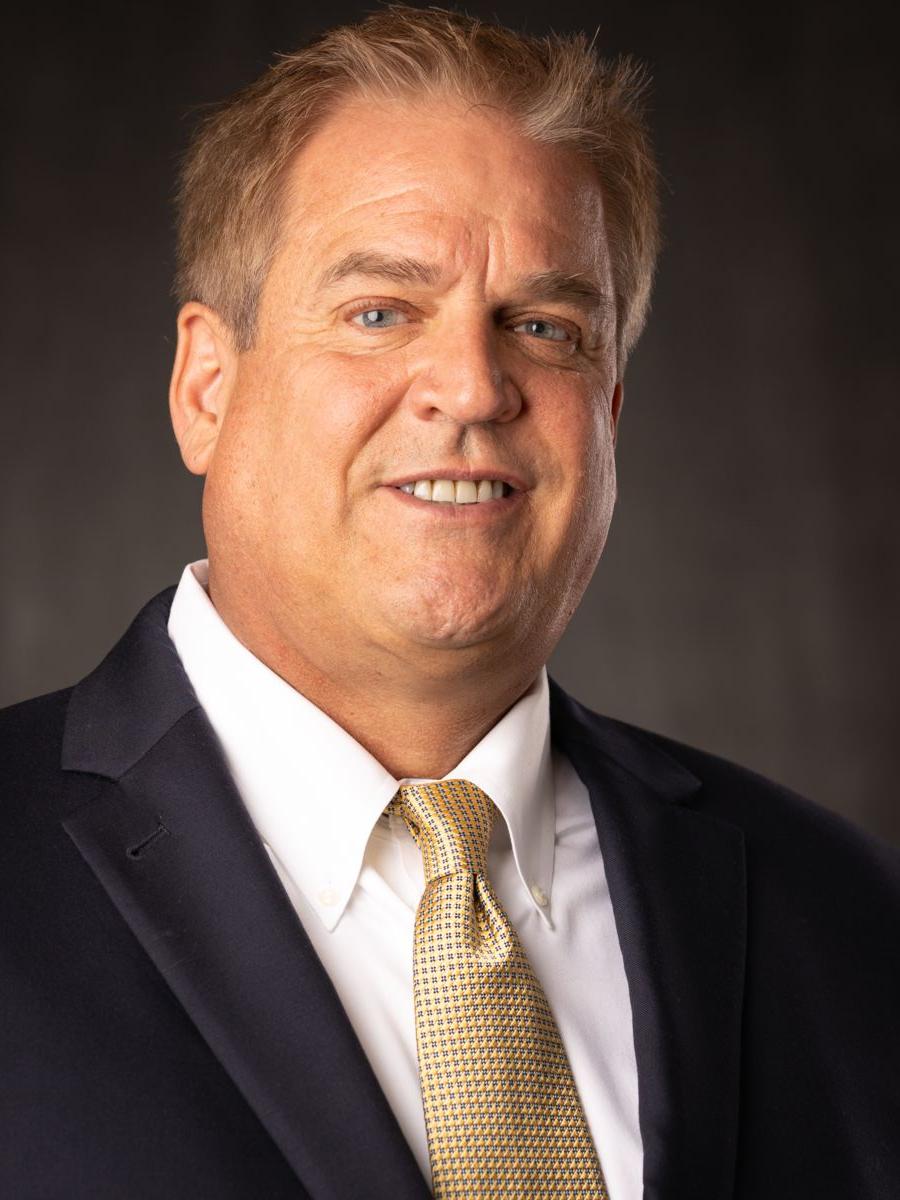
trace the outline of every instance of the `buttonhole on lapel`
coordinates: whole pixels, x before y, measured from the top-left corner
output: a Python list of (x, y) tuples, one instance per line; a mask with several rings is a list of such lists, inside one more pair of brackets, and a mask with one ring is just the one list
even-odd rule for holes
[(170, 833), (159, 816), (158, 819), (158, 825), (155, 831), (136, 845), (128, 848), (127, 852), (128, 856), (135, 859), (141, 858), (152, 845), (162, 837)]

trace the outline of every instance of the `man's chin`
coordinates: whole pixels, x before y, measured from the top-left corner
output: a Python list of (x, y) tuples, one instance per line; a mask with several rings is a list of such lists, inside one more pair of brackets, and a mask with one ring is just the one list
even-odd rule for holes
[(386, 615), (394, 632), (410, 644), (423, 648), (463, 651), (483, 647), (488, 643), (505, 640), (515, 629), (520, 613), (511, 600), (482, 592), (475, 595), (457, 592), (442, 596), (420, 596), (410, 604), (410, 597), (404, 597)]

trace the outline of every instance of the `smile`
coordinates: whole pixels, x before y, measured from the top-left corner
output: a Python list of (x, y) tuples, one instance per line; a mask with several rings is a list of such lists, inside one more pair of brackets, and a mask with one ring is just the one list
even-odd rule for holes
[(463, 480), (436, 479), (411, 482), (398, 486), (398, 490), (422, 500), (438, 503), (459, 505), (483, 503), (508, 496), (513, 490), (511, 486), (500, 480), (483, 479), (478, 481)]

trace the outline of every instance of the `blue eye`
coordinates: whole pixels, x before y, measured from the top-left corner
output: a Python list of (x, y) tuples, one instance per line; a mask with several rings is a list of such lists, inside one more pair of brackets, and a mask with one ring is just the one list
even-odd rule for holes
[(396, 309), (384, 307), (372, 307), (356, 314), (351, 318), (352, 322), (364, 328), (369, 329), (389, 328), (406, 320), (405, 316)]
[(570, 334), (563, 326), (541, 319), (529, 319), (515, 326), (514, 329), (525, 329), (530, 335), (542, 340), (565, 341), (570, 339)]

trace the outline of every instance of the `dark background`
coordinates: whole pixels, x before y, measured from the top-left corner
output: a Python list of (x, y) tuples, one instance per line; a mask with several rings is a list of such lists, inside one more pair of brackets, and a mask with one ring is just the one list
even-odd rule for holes
[[(469, 5), (470, 11), (536, 32), (599, 27), (603, 53), (631, 52), (648, 63), (654, 78), (652, 120), (666, 182), (666, 242), (650, 324), (629, 368), (619, 447), (620, 500), (607, 549), (586, 599), (550, 666), (559, 681), (594, 708), (734, 758), (900, 842), (900, 805), (896, 803), (898, 554), (898, 112), (894, 27), (888, 5), (768, 4), (669, 4), (616, 0), (597, 6), (580, 3)], [(184, 562), (204, 555), (199, 515), (200, 484), (182, 468), (168, 423), (166, 391), (173, 346), (171, 195), (176, 165), (197, 108), (252, 80), (270, 60), (326, 24), (360, 15), (371, 6), (222, 0), (215, 4), (35, 5), (6, 27), (3, 75), (9, 133), (3, 167), (2, 415), (0, 560), (3, 572), (1, 704), (72, 683), (94, 665), (148, 597), (177, 580)]]

